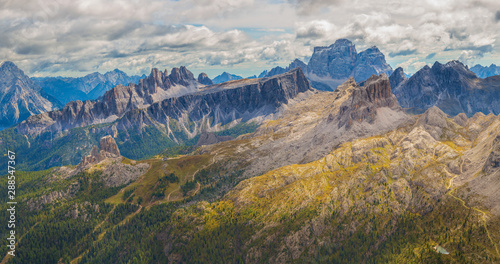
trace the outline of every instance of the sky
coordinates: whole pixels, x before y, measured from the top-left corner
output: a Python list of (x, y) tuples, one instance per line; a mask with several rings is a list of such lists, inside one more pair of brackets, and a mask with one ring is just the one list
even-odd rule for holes
[(500, 0), (423, 0), (419, 1), (375, 0), (181, 0), (174, 1), (140, 0), (0, 0), (0, 61), (13, 61), (30, 76), (80, 76), (97, 71), (103, 73), (117, 68), (129, 74), (149, 74), (152, 68), (169, 69), (183, 65), (194, 73), (206, 72), (211, 78), (225, 71), (245, 77), (258, 74), (263, 70), (278, 66), (285, 67), (297, 57), (307, 63), (315, 46), (329, 46), (341, 37), (355, 42), (358, 52), (375, 45), (384, 53), (388, 62), (393, 68), (402, 67), (408, 73), (413, 73), (425, 65), (458, 59), (471, 67), (478, 63), (483, 65), (500, 64)]

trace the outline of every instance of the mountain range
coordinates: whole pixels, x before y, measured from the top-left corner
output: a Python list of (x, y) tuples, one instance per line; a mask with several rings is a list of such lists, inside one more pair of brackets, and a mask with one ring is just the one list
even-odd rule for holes
[[(313, 90), (299, 67), (290, 72), (266, 78), (240, 80), (201, 88), (195, 92), (154, 102), (143, 108), (131, 108), (113, 122), (118, 132), (140, 130), (143, 134), (130, 135), (128, 139), (145, 138), (149, 127), (174, 131), (173, 123), (182, 124), (179, 129), (196, 133), (197, 129), (219, 131), (217, 123), (254, 121), (257, 128), (232, 140), (203, 133), (203, 142), (186, 155), (162, 154), (138, 161), (127, 158), (129, 149), (150, 148), (146, 141), (134, 146), (119, 143), (123, 138), (114, 134), (107, 123), (62, 131), (58, 140), (49, 139), (50, 132), (37, 131), (16, 137), (15, 128), (0, 131), (1, 140), (5, 142), (7, 133), (24, 145), (15, 146), (20, 164), (26, 164), (24, 148), (46, 157), (42, 150), (63, 148), (65, 152), (81, 151), (83, 141), (78, 135), (90, 135), (96, 139), (73, 166), (61, 166), (22, 174), (23, 187), (17, 196), (27, 204), (16, 213), (25, 219), (16, 230), (26, 235), (19, 241), (17, 257), (8, 259), (12, 263), (35, 263), (41, 259), (46, 263), (107, 263), (118, 258), (120, 263), (133, 262), (142, 254), (141, 262), (182, 263), (198, 262), (211, 263), (243, 262), (248, 263), (283, 263), (312, 261), (334, 263), (435, 263), (498, 262), (497, 242), (500, 235), (499, 182), (497, 177), (500, 170), (498, 150), (500, 125), (499, 116), (477, 113), (469, 119), (464, 113), (451, 117), (434, 105), (419, 115), (406, 113), (393, 93), (390, 83), (408, 83), (400, 69), (390, 79), (386, 74), (373, 75), (362, 83), (350, 78), (331, 93)], [(194, 77), (182, 66), (169, 74), (154, 69), (149, 77), (131, 88), (150, 94), (193, 82)], [(28, 128), (34, 119), (22, 123)], [(156, 136), (153, 145), (163, 142)], [(8, 210), (0, 210), (3, 218)]]
[(492, 64), (489, 66), (484, 66), (477, 64), (476, 65), (470, 68), (470, 70), (476, 74), (479, 78), (485, 78), (497, 75), (500, 75), (500, 66), (494, 65), (496, 64)]
[(139, 80), (146, 76), (129, 76), (122, 71), (115, 69), (115, 70), (102, 74), (97, 72), (81, 77), (76, 78), (68, 77), (36, 77), (31, 79), (48, 94), (56, 98), (61, 102), (65, 104), (71, 101), (82, 100), (92, 100), (104, 95), (104, 93), (119, 84), (126, 85), (133, 83), (137, 84)]
[(437, 62), (431, 67), (425, 66), (409, 78), (406, 78), (401, 75), (402, 69), (395, 71), (391, 76), (394, 93), (402, 107), (407, 108), (416, 113), (421, 113), (433, 106), (436, 106), (446, 113), (453, 116), (463, 112), (470, 117), (479, 112), (486, 114), (492, 113), (496, 115), (500, 114), (500, 76), (494, 76), (483, 79), (479, 78), (463, 64), (458, 61), (451, 61), (445, 64)]
[[(376, 46), (358, 53), (351, 41), (342, 39), (327, 47), (317, 47), (309, 64), (296, 60), (285, 68), (277, 67), (261, 73), (258, 77), (219, 82), (202, 73), (196, 78), (185, 66), (163, 71), (153, 68), (148, 76), (127, 85), (117, 85), (95, 100), (78, 100), (30, 116), (16, 125), (0, 131), (0, 152), (14, 151), (16, 155), (17, 202), (22, 205), (16, 210), (18, 238), (15, 257), (8, 257), (6, 247), (0, 248), (6, 263), (500, 263), (500, 122), (498, 105), (500, 76), (480, 78), (458, 60), (423, 67), (409, 78), (400, 67), (393, 71)], [(6, 63), (0, 83), (21, 94), (37, 94), (37, 101), (43, 101), (43, 90), (11, 63)], [(9, 218), (7, 192), (0, 196), (0, 219)], [(9, 185), (8, 177), (0, 177), (1, 186)], [(0, 156), (0, 163), (7, 164), (10, 156)], [(2, 228), (1, 237), (9, 237), (8, 229)], [(22, 103), (32, 99), (17, 95)], [(224, 72), (223, 79), (236, 78)]]

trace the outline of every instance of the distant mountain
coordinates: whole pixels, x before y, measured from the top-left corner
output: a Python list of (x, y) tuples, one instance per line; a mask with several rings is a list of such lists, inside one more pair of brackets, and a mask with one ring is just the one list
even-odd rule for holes
[(27, 120), (18, 126), (18, 130), (28, 134), (37, 133), (44, 131), (49, 131), (58, 132), (77, 127), (111, 122), (123, 116), (127, 111), (139, 108), (144, 108), (156, 102), (159, 102), (167, 98), (180, 96), (198, 91), (201, 86), (194, 77), (192, 73), (185, 67), (181, 66), (180, 68), (173, 68), (169, 76), (166, 70), (163, 72), (153, 68), (149, 77), (139, 80), (138, 84), (130, 83), (128, 86), (118, 85), (106, 92), (101, 100), (73, 101), (65, 105), (61, 110), (49, 112)]
[(471, 68), (469, 69), (473, 72), (480, 78), (485, 78), (497, 75), (500, 75), (500, 66), (498, 66), (494, 64), (492, 64), (489, 66), (488, 67), (477, 64)]
[(407, 108), (416, 113), (421, 113), (433, 106), (436, 106), (446, 113), (452, 116), (463, 113), (470, 117), (479, 111), (486, 114), (493, 113), (496, 115), (500, 113), (500, 76), (495, 76), (484, 79), (479, 78), (463, 64), (458, 61), (451, 61), (445, 64), (437, 62), (431, 67), (425, 66), (409, 78), (405, 80), (401, 76), (402, 70), (395, 71), (391, 78), (391, 82), (394, 84), (393, 91), (402, 107)]
[(66, 77), (47, 77), (31, 78), (46, 92), (59, 100), (64, 104), (65, 104), (71, 101), (80, 100), (91, 100), (96, 99), (115, 86), (119, 84), (126, 85), (130, 83), (137, 83), (140, 79), (145, 77), (145, 75), (141, 76), (129, 76), (122, 71), (115, 69), (115, 70), (102, 74), (97, 72), (81, 77), (76, 78)]
[(261, 78), (265, 77), (268, 73), (268, 70), (265, 70), (259, 74), (257, 78)]
[(346, 81), (349, 77), (353, 77), (357, 83), (366, 80), (373, 74), (377, 75), (384, 73), (389, 76), (392, 72), (392, 68), (385, 60), (384, 54), (375, 46), (359, 53), (357, 53), (355, 46), (352, 42), (346, 39), (339, 39), (333, 44), (327, 47), (315, 47), (314, 52), (307, 66), (307, 76), (312, 83), (313, 87), (320, 89), (326, 89), (335, 90), (337, 86)]
[(319, 90), (331, 91), (335, 90), (337, 86), (345, 82), (348, 78), (353, 77), (357, 83), (367, 80), (373, 74), (377, 75), (384, 73), (388, 76), (393, 72), (392, 68), (385, 60), (384, 54), (375, 46), (367, 49), (357, 54), (355, 46), (352, 42), (346, 39), (339, 39), (333, 44), (327, 47), (315, 47), (311, 58), (308, 64), (306, 64), (297, 58), (285, 68), (278, 66), (270, 70), (266, 70), (259, 74), (259, 78), (272, 76), (286, 72), (297, 67), (302, 69), (313, 87)]
[(213, 82), (208, 76), (206, 73), (200, 73), (197, 79), (199, 83), (200, 83), (204, 85), (212, 85), (213, 83)]
[(214, 84), (224, 83), (225, 82), (233, 80), (238, 80), (243, 79), (243, 77), (236, 75), (225, 72), (221, 73), (223, 74), (217, 76), (212, 80)]
[(22, 121), (31, 116), (60, 108), (62, 105), (59, 101), (46, 93), (17, 67), (14, 63), (8, 61), (3, 63), (0, 67), (0, 130)]
[(283, 68), (279, 66), (275, 67), (268, 71), (267, 70), (263, 72), (259, 75), (259, 78), (266, 77), (270, 77), (275, 75), (282, 74), (298, 67), (302, 69), (303, 72), (307, 72), (307, 66), (305, 63), (298, 59), (295, 59), (294, 61), (289, 64), (286, 68)]
[(405, 74), (403, 69), (400, 67), (398, 67), (390, 76), (389, 78), (391, 87), (394, 88), (398, 86), (400, 84), (408, 79), (407, 75)]

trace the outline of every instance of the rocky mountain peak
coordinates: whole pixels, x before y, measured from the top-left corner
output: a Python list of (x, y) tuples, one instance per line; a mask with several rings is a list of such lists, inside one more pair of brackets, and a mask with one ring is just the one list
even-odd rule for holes
[(446, 118), (449, 116), (442, 111), (442, 110), (435, 106), (433, 106), (425, 111), (423, 115), (421, 117), (419, 123), (422, 124), (438, 127), (442, 128), (447, 126)]
[(242, 77), (237, 75), (231, 74), (227, 72), (223, 72), (223, 73), (217, 76), (212, 80), (214, 84), (224, 83), (225, 82), (233, 80), (239, 80), (244, 78)]
[(464, 114), (466, 113), (461, 113), (459, 114), (454, 117), (453, 116), (453, 121), (457, 124), (464, 127), (467, 125), (468, 119), (466, 115)]
[[(365, 121), (371, 124), (375, 122), (377, 115), (377, 109), (384, 107), (399, 111), (402, 110), (398, 103), (396, 98), (392, 92), (389, 79), (384, 73), (380, 75), (373, 75), (361, 85), (355, 86), (349, 98), (345, 101), (341, 105), (338, 117), (339, 121), (338, 126), (340, 128), (346, 125), (346, 128), (350, 128), (354, 122), (360, 123)], [(353, 85), (353, 80), (349, 79), (349, 84), (345, 85), (347, 87)]]
[(468, 78), (477, 78), (477, 76), (471, 71), (461, 62), (457, 60), (453, 60), (445, 64), (442, 64), (436, 61), (433, 65), (431, 69), (434, 74), (443, 74), (447, 75), (445, 78), (462, 76)]
[(393, 89), (394, 89), (400, 84), (408, 79), (405, 74), (403, 68), (399, 67), (390, 75), (390, 77), (389, 78), (392, 90)]
[(24, 82), (30, 83), (32, 87), (37, 87), (29, 78), (29, 77), (25, 75), (23, 71), (16, 66), (13, 62), (7, 61), (0, 66), (0, 90), (3, 90), (18, 80), (22, 80)]
[(90, 164), (96, 164), (106, 159), (113, 158), (117, 158), (121, 156), (117, 145), (113, 137), (109, 135), (100, 139), (100, 150), (94, 145), (91, 151), (90, 155), (84, 156), (81, 161), (78, 167), (84, 167)]
[(23, 74), (25, 73), (17, 67), (13, 62), (9, 61), (5, 61), (0, 67), (0, 73), (10, 72), (14, 74), (14, 73)]
[(206, 85), (212, 85), (213, 83), (213, 82), (208, 76), (206, 73), (202, 72), (203, 73), (200, 73), (197, 79), (199, 83)]
[(173, 68), (171, 73), (169, 77), (171, 78), (172, 83), (179, 84), (186, 86), (189, 86), (190, 83), (195, 80), (193, 73), (188, 70), (185, 66), (181, 66), (180, 68)]
[(333, 44), (328, 47), (336, 47), (334, 48), (341, 47), (353, 47), (355, 46), (350, 40), (346, 39), (339, 39), (335, 41), (334, 44)]
[(116, 143), (113, 137), (109, 135), (106, 136), (101, 138), (100, 141), (100, 150), (111, 154), (116, 156), (120, 156), (120, 152)]
[(314, 52), (307, 66), (308, 77), (312, 82), (314, 86), (323, 89), (335, 90), (336, 87), (341, 84), (350, 77), (353, 77), (358, 83), (367, 79), (373, 74), (378, 75), (382, 73), (389, 75), (392, 73), (392, 68), (385, 60), (384, 55), (375, 45), (357, 54), (355, 45), (350, 41), (346, 39), (339, 39), (333, 44), (327, 47), (315, 47)]
[(57, 100), (46, 93), (17, 67), (14, 63), (7, 61), (0, 66), (0, 130), (7, 127), (24, 120), (31, 115), (45, 112), (59, 108), (62, 105)]

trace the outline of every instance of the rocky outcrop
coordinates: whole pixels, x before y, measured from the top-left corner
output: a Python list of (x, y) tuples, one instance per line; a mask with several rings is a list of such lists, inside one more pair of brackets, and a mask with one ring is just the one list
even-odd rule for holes
[(0, 130), (4, 128), (9, 127), (28, 118), (30, 116), (46, 112), (57, 109), (62, 106), (58, 100), (47, 94), (35, 83), (18, 68), (14, 63), (7, 61), (0, 66)]
[(197, 79), (199, 83), (200, 83), (204, 85), (212, 85), (213, 83), (211, 79), (210, 79), (206, 73), (200, 73)]
[[(396, 98), (391, 90), (389, 79), (385, 74), (383, 74), (379, 76), (372, 75), (366, 82), (365, 81), (363, 86), (358, 86), (352, 90), (352, 96), (342, 104), (338, 116), (338, 127), (340, 128), (344, 126), (348, 129), (356, 122), (360, 123), (365, 121), (371, 124), (374, 124), (377, 114), (377, 108), (386, 107), (400, 112), (402, 109), (399, 105)], [(351, 83), (355, 81), (350, 78)]]
[(221, 73), (223, 74), (217, 76), (212, 80), (214, 84), (217, 84), (227, 82), (233, 80), (238, 80), (243, 79), (243, 77), (236, 75), (225, 72)]
[(431, 67), (425, 66), (410, 78), (400, 83), (397, 87), (393, 87), (393, 91), (402, 107), (407, 108), (416, 113), (421, 113), (432, 106), (436, 106), (449, 115), (454, 116), (460, 113), (465, 113), (469, 118), (477, 112), (500, 114), (500, 76), (496, 76), (483, 79), (477, 78), (475, 74), (459, 61), (451, 61), (445, 64), (437, 62)]
[(29, 211), (37, 211), (42, 209), (44, 204), (51, 204), (62, 200), (69, 199), (75, 196), (75, 195), (78, 191), (80, 187), (78, 183), (73, 183), (67, 188), (69, 189), (58, 191), (53, 191), (38, 198), (31, 198), (25, 202)]
[(461, 113), (459, 114), (454, 117), (453, 116), (453, 121), (457, 124), (463, 127), (465, 127), (467, 124), (468, 120), (467, 116), (463, 113)]
[(100, 151), (98, 151), (97, 146), (94, 146), (91, 151), (90, 155), (82, 157), (82, 161), (80, 162), (79, 167), (84, 167), (89, 165), (98, 163), (106, 159), (111, 158), (116, 158), (120, 157), (120, 153), (117, 145), (115, 141), (110, 135), (103, 137), (100, 141)]
[(436, 140), (441, 140), (445, 129), (450, 127), (447, 121), (448, 115), (446, 114), (437, 107), (433, 106), (434, 107), (429, 108), (425, 113), (420, 116), (417, 122), (417, 125), (423, 126), (426, 131)]
[(385, 57), (378, 48), (374, 46), (358, 54), (354, 44), (350, 41), (346, 39), (339, 39), (333, 44), (327, 47), (315, 47), (314, 52), (307, 66), (307, 76), (313, 82), (319, 83), (315, 87), (319, 89), (325, 89), (329, 86), (330, 90), (335, 90), (337, 86), (344, 82), (350, 77), (354, 77), (356, 82), (360, 82), (365, 80), (374, 74), (377, 75), (383, 73), (389, 76), (392, 72), (390, 65), (385, 61)]
[(494, 65), (496, 64), (492, 64), (489, 66), (483, 66), (479, 64), (476, 64), (476, 65), (470, 68), (470, 70), (476, 74), (479, 78), (485, 78), (497, 75), (500, 75), (500, 66)]
[(127, 86), (119, 85), (104, 94), (102, 100), (98, 101), (76, 101), (66, 104), (63, 109), (42, 114), (31, 118), (22, 123), (17, 127), (17, 131), (23, 134), (28, 134), (39, 133), (43, 131), (49, 131), (58, 132), (68, 130), (75, 127), (80, 127), (95, 124), (111, 122), (117, 119), (131, 109), (144, 108), (151, 104), (165, 99), (171, 97), (195, 92), (199, 90), (200, 85), (194, 78), (192, 73), (183, 66), (179, 68), (173, 68), (169, 76), (166, 70), (162, 72), (157, 69), (152, 69), (151, 74), (146, 79), (141, 79), (138, 85), (131, 83)]

